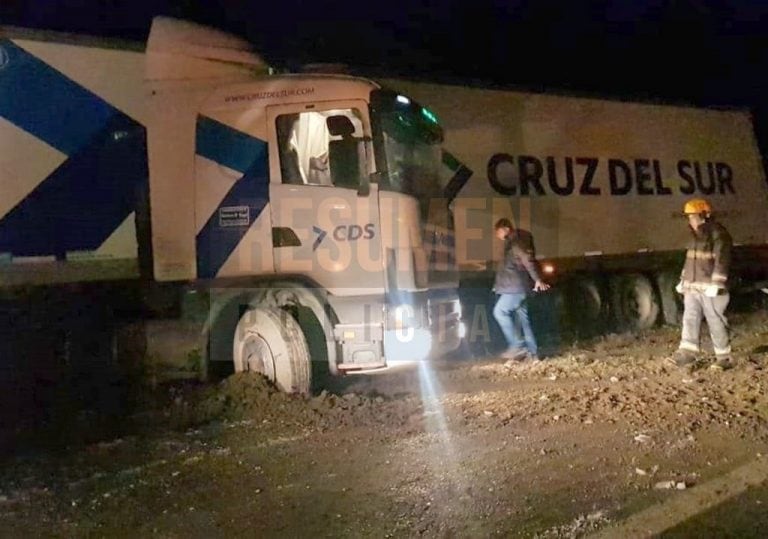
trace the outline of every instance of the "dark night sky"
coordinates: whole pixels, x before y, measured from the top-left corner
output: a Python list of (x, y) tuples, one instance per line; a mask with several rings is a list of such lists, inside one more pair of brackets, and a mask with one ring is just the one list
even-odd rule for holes
[(269, 1), (237, 0), (194, 1), (190, 0), (29, 0), (0, 0), (1, 23), (144, 40), (153, 14), (167, 14), (204, 22), (247, 36), (272, 64), (294, 65), (311, 61), (341, 61), (364, 72), (545, 90), (712, 105), (753, 106), (760, 117), (768, 117), (765, 75), (768, 71), (768, 3), (764, 0), (612, 0), (596, 1), (570, 0), (490, 1), (393, 0), (389, 2), (273, 0)]

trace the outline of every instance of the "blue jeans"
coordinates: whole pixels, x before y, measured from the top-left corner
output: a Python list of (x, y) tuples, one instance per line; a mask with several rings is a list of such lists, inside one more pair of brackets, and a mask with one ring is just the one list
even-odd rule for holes
[[(501, 294), (494, 307), (493, 314), (503, 333), (510, 348), (515, 349), (527, 348), (528, 352), (534, 356), (538, 354), (538, 348), (529, 317), (527, 303), (527, 295), (522, 293)], [(519, 329), (522, 329), (523, 339), (519, 338)]]

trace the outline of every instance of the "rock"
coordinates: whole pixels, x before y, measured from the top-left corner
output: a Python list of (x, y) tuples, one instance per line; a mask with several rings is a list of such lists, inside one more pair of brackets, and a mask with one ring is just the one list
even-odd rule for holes
[(619, 378), (615, 376), (612, 376), (610, 379), (610, 380), (612, 383), (616, 383), (619, 382)]
[(675, 486), (676, 489), (679, 490), (684, 490), (688, 487), (687, 486), (685, 482), (677, 482)]
[(635, 473), (638, 475), (643, 476), (647, 475), (647, 472), (644, 470), (640, 468), (635, 468)]
[(662, 482), (658, 482), (654, 485), (654, 489), (660, 490), (664, 490), (676, 488), (676, 483), (673, 481), (660, 481)]
[(651, 437), (645, 434), (639, 434), (634, 437), (634, 440), (640, 443), (644, 443), (649, 442), (653, 439)]
[(492, 417), (494, 416), (494, 412), (487, 410), (486, 410), (483, 412), (486, 417)]

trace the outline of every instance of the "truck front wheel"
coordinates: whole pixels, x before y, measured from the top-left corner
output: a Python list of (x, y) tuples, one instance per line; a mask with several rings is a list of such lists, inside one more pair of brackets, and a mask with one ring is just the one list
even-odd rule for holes
[(311, 386), (310, 356), (305, 338), (298, 323), (289, 313), (280, 308), (257, 308), (244, 312), (235, 329), (233, 341), (233, 354), (234, 368), (236, 372), (258, 372), (266, 376), (283, 392), (305, 394), (309, 393)]

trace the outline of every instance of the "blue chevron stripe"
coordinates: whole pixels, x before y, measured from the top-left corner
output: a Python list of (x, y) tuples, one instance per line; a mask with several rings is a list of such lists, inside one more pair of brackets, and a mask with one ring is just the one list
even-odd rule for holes
[(7, 55), (6, 63), (0, 74), (0, 116), (67, 155), (71, 155), (85, 147), (118, 111), (106, 102), (10, 41), (0, 39), (0, 45)]
[(269, 198), (269, 173), (267, 143), (207, 117), (200, 116), (197, 123), (196, 154), (243, 173), (225, 196), (196, 237), (198, 278), (214, 278), (252, 225), (268, 204)]
[(70, 157), (0, 220), (0, 252), (9, 252), (16, 256), (54, 255), (62, 257), (66, 251), (96, 250), (136, 208), (135, 189), (147, 180), (146, 132), (143, 126), (86, 89), (8, 40), (0, 40), (5, 60), (0, 76), (0, 116)]
[(266, 146), (265, 142), (208, 117), (199, 116), (197, 121), (196, 134), (196, 153), (215, 162), (242, 173), (249, 169), (256, 158), (266, 151)]

